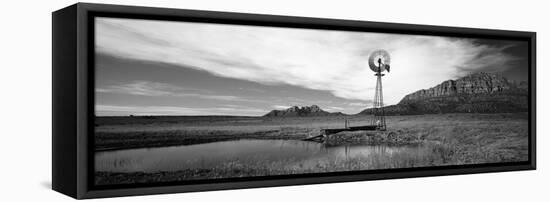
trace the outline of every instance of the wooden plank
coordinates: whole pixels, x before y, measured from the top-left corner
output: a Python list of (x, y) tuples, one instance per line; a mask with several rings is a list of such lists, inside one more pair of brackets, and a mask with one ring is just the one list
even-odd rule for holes
[(341, 132), (348, 131), (370, 131), (375, 130), (378, 128), (374, 125), (370, 125), (366, 126), (359, 126), (344, 128), (324, 129), (322, 129), (320, 130), (321, 134), (316, 136), (310, 137), (304, 139), (302, 140), (311, 141), (317, 139), (322, 139), (326, 136), (334, 134)]

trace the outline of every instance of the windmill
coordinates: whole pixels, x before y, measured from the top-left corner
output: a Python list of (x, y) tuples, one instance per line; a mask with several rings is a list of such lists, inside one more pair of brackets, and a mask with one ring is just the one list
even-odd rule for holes
[(355, 126), (350, 126), (346, 119), (344, 123), (345, 128), (326, 128), (320, 129), (320, 133), (321, 134), (305, 138), (304, 140), (311, 141), (324, 141), (329, 135), (336, 134), (343, 131), (354, 131), (377, 130), (386, 131), (386, 123), (384, 111), (382, 84), (382, 76), (384, 76), (383, 72), (387, 71), (389, 74), (390, 68), (390, 57), (388, 52), (384, 50), (376, 50), (370, 54), (368, 61), (369, 66), (372, 71), (374, 71), (377, 78), (376, 88), (373, 108), (374, 114), (374, 118), (372, 121), (371, 125)]
[(389, 73), (390, 69), (390, 56), (388, 52), (384, 50), (377, 50), (372, 52), (369, 57), (368, 62), (370, 69), (376, 73), (375, 75), (377, 78), (374, 101), (373, 110), (374, 114), (374, 118), (372, 121), (372, 125), (375, 125), (377, 130), (386, 130), (386, 123), (384, 111), (382, 83), (382, 76), (384, 76), (383, 72), (386, 71)]

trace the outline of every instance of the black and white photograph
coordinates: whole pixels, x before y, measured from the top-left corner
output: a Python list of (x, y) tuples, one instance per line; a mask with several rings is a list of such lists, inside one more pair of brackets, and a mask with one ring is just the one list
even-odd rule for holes
[(191, 182), (199, 180), (228, 179), (360, 171), (520, 162), (528, 162), (529, 155), (529, 41), (464, 37), (263, 26), (108, 17), (95, 17), (94, 22), (94, 83), (93, 184), (99, 186), (178, 182)]
[(138, 0), (36, 1), (3, 1), (1, 46), (2, 126), (0, 201), (68, 201), (96, 199), (107, 202), (170, 202), (174, 201), (211, 202), (328, 202), (353, 201), (492, 202), (549, 201), (550, 173), (550, 145), (550, 118), (549, 74), (550, 32), (548, 7), (544, 1), (487, 1), (387, 0), (383, 1), (209, 0), (159, 1)]

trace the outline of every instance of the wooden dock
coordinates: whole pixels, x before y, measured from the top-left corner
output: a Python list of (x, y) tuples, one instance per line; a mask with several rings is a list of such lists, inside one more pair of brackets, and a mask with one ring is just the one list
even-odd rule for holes
[(320, 135), (315, 136), (306, 138), (303, 140), (310, 141), (315, 141), (322, 140), (328, 136), (334, 134), (341, 132), (348, 131), (373, 131), (378, 129), (379, 128), (375, 125), (368, 125), (366, 126), (358, 126), (342, 128), (326, 129), (321, 129), (320, 131)]

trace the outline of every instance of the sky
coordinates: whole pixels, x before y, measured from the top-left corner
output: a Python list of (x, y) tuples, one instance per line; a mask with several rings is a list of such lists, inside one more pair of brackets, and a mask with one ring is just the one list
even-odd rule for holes
[(223, 115), (260, 116), (274, 109), (283, 109), (293, 106), (304, 106), (317, 105), (327, 111), (354, 114), (372, 106), (376, 78), (368, 66), (368, 57), (371, 52), (380, 49), (388, 51), (391, 57), (391, 72), (387, 72), (382, 79), (385, 105), (397, 104), (406, 94), (432, 87), (446, 80), (458, 78), (476, 72), (497, 72), (512, 80), (527, 81), (527, 42), (414, 35), (254, 26), (113, 18), (95, 18), (96, 116), (159, 115)]

